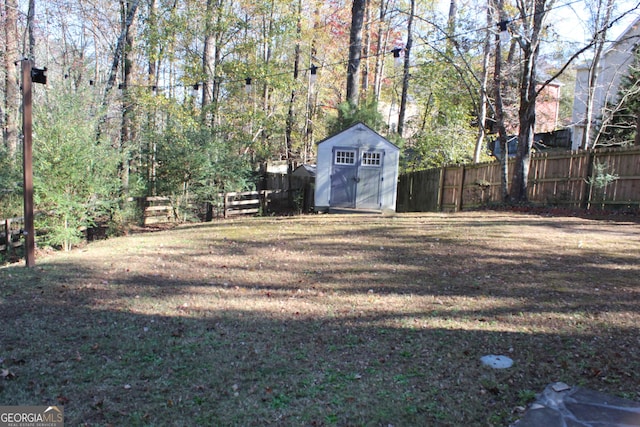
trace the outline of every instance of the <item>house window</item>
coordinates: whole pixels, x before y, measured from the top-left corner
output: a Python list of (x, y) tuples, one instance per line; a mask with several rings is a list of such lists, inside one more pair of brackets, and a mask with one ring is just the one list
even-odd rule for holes
[(335, 165), (351, 165), (355, 164), (355, 150), (335, 150)]
[(380, 167), (381, 165), (381, 152), (363, 152), (362, 155), (362, 163), (361, 161), (362, 166), (367, 166)]

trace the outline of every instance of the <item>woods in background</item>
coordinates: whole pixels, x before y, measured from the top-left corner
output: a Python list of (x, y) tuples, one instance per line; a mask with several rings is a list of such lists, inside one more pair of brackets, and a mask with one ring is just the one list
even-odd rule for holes
[[(571, 64), (602, 41), (602, 28), (629, 11), (601, 0), (586, 1), (611, 15), (600, 15), (590, 37), (582, 44), (559, 42), (555, 23), (568, 6), (550, 0), (450, 2), (398, 0), (318, 0), (293, 2), (281, 0), (121, 0), (117, 2), (90, 2), (83, 0), (2, 0), (2, 114), (3, 140), (0, 158), (0, 218), (20, 215), (20, 101), (17, 60), (27, 56), (48, 71), (48, 84), (34, 92), (34, 155), (38, 209), (49, 211), (56, 220), (47, 226), (75, 230), (103, 215), (117, 219), (127, 197), (161, 195), (211, 200), (217, 192), (254, 189), (260, 164), (281, 159), (292, 165), (314, 161), (316, 142), (356, 121), (362, 121), (402, 147), (402, 167), (407, 170), (489, 159), (483, 148), (501, 125), (518, 131), (522, 143), (510, 198), (522, 200), (535, 122), (535, 101), (540, 89), (539, 71), (571, 86)], [(512, 38), (496, 50), (503, 20)], [(72, 222), (61, 211), (77, 211)], [(566, 109), (560, 118), (571, 117)]]

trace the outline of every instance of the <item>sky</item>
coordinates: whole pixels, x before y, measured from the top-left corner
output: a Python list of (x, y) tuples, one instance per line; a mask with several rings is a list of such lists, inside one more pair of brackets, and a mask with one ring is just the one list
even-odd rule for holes
[[(558, 3), (553, 16), (561, 20), (557, 23), (556, 28), (563, 38), (579, 42), (583, 42), (593, 36), (586, 27), (585, 22), (588, 18), (588, 12), (584, 5), (584, 0), (565, 0)], [(610, 29), (608, 39), (613, 40), (617, 39), (621, 34), (640, 14), (640, 9), (636, 9), (635, 12), (629, 13)], [(615, 6), (618, 10), (614, 12), (613, 18), (617, 17), (624, 12), (632, 9), (638, 6), (638, 2), (634, 0), (615, 0)]]
[[(588, 12), (586, 6), (587, 1), (583, 0), (560, 0), (555, 2), (553, 8), (548, 14), (547, 22), (553, 25), (560, 37), (559, 41), (576, 43), (577, 44), (583, 43), (591, 37), (590, 33), (586, 27), (585, 22), (588, 16)], [(620, 21), (620, 23), (614, 26), (609, 33), (609, 39), (614, 40), (625, 30), (640, 13), (640, 8), (633, 12)], [(639, 5), (638, 0), (615, 0), (615, 7), (620, 11), (629, 10)], [(438, 0), (439, 4), (438, 8), (444, 16), (449, 13), (450, 0)], [(462, 8), (465, 4), (469, 5), (476, 4), (486, 4), (486, 0), (458, 0), (458, 9)]]

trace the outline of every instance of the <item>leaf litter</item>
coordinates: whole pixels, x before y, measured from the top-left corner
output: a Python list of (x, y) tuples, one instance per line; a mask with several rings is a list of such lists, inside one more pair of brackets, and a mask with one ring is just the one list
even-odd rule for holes
[[(640, 343), (640, 283), (636, 251), (640, 244), (640, 228), (636, 222), (528, 215), (500, 212), (477, 212), (456, 214), (358, 215), (316, 215), (286, 218), (238, 218), (91, 243), (84, 251), (38, 258), (36, 270), (15, 266), (0, 269), (0, 321), (6, 326), (0, 339), (0, 400), (5, 404), (64, 404), (69, 425), (195, 424), (244, 425), (506, 425), (520, 415), (528, 400), (549, 383), (563, 381), (637, 400), (640, 365), (635, 353)], [(512, 368), (496, 371), (481, 366), (481, 356), (506, 353), (514, 362)]]

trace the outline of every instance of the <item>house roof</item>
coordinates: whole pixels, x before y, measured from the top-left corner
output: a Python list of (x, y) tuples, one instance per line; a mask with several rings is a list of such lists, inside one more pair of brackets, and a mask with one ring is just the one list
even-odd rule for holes
[[(636, 37), (640, 44), (640, 15), (618, 36), (618, 38), (609, 44), (602, 54), (603, 58), (604, 57), (608, 56), (611, 52), (615, 52), (618, 48), (620, 44), (626, 41), (631, 37)], [(579, 69), (584, 70), (589, 68), (592, 61), (590, 58), (589, 60), (585, 60), (578, 64), (577, 64), (576, 68)], [(636, 33), (635, 35), (631, 34), (635, 31)]]
[[(638, 41), (640, 42), (640, 16), (638, 16), (620, 35), (604, 52), (605, 55), (610, 51), (614, 49), (621, 43), (631, 36), (639, 39)], [(635, 31), (636, 32), (635, 36), (631, 34)]]
[(324, 139), (316, 143), (319, 145), (329, 140), (330, 140), (339, 135), (350, 131), (359, 127), (364, 129), (361, 130), (366, 130), (380, 138), (385, 141), (393, 147), (399, 150), (399, 147), (372, 129), (362, 122), (357, 122), (347, 128)]
[(293, 177), (294, 176), (305, 177), (315, 177), (316, 175), (316, 165), (307, 164), (303, 164), (299, 166), (292, 172)]

